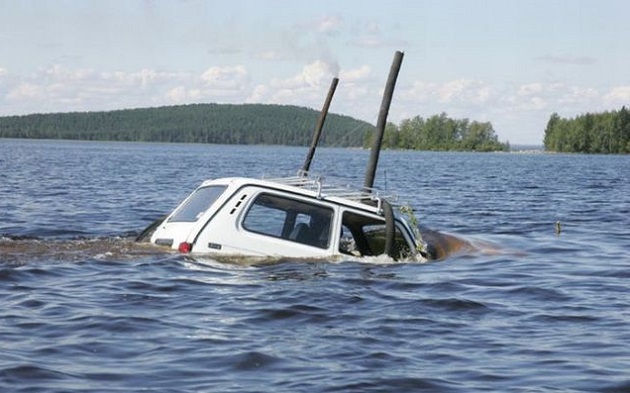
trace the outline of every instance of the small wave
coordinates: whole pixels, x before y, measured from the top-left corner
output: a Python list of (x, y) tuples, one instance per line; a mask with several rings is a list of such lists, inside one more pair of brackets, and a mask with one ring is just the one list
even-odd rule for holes
[(608, 386), (603, 387), (600, 389), (595, 389), (593, 390), (598, 390), (602, 392), (603, 393), (611, 393), (630, 392), (630, 379), (629, 379), (624, 382), (619, 383), (611, 384)]
[(282, 362), (281, 358), (254, 351), (233, 355), (230, 359), (226, 359), (227, 362), (232, 364), (232, 369), (239, 371), (245, 371), (267, 369), (276, 364)]
[(452, 391), (453, 385), (445, 380), (430, 378), (402, 377), (391, 377), (387, 378), (379, 377), (373, 379), (339, 386), (326, 390), (330, 392), (341, 392), (354, 391), (358, 392), (373, 391), (380, 391), (384, 392), (397, 391), (438, 391), (447, 392)]
[(554, 302), (569, 302), (573, 299), (560, 289), (548, 288), (532, 286), (518, 286), (507, 291), (510, 296), (516, 296), (520, 298), (527, 299), (534, 301), (547, 302), (553, 301)]
[(315, 258), (311, 257), (301, 258), (277, 256), (255, 256), (233, 255), (198, 255), (192, 254), (185, 257), (190, 268), (201, 268), (205, 267), (214, 268), (236, 268), (259, 267), (287, 264), (300, 263), (300, 262), (313, 264), (320, 263), (361, 263), (373, 265), (390, 265), (406, 263), (423, 263), (429, 261), (412, 259), (395, 260), (386, 255), (357, 257), (343, 255), (345, 256)]
[(28, 364), (24, 364), (13, 367), (0, 370), (0, 379), (8, 382), (23, 381), (47, 381), (63, 379), (68, 376), (58, 371), (53, 370)]
[(445, 311), (455, 311), (459, 312), (480, 311), (488, 311), (491, 309), (484, 304), (479, 302), (467, 299), (451, 298), (437, 298), (435, 299), (426, 299), (421, 302), (425, 305), (428, 306)]
[(542, 323), (545, 323), (550, 325), (554, 323), (574, 323), (578, 324), (585, 323), (593, 323), (599, 321), (599, 318), (591, 315), (574, 315), (552, 314), (540, 314), (531, 317), (530, 320)]
[(53, 240), (30, 237), (16, 236), (2, 236), (0, 240), (0, 264), (9, 265), (23, 265), (28, 263), (46, 261), (61, 261), (76, 262), (94, 259), (102, 261), (122, 261), (136, 259), (143, 256), (157, 256), (168, 252), (167, 250), (144, 243), (136, 243), (132, 239), (116, 237), (112, 238), (80, 238), (69, 240)]

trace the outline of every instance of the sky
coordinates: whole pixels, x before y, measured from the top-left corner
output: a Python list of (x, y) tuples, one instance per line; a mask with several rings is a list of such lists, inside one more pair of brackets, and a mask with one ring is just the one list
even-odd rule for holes
[(36, 113), (97, 111), (196, 103), (255, 103), (296, 105), (321, 110), (333, 77), (340, 80), (329, 111), (376, 123), (385, 85), (396, 50), (405, 53), (387, 120), (396, 124), (406, 119), (445, 113), (451, 118), (491, 122), (500, 141), (515, 144), (542, 145), (546, 124), (552, 112), (564, 117), (619, 109), (630, 104), (630, 1), (622, 0), (316, 0), (207, 0), (0, 0), (0, 117)]

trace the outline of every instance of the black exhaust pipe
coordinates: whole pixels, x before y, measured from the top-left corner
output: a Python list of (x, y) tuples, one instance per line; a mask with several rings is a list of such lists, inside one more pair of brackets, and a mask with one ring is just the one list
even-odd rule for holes
[(315, 131), (313, 137), (310, 148), (304, 163), (301, 171), (302, 175), (306, 175), (310, 169), (310, 166), (322, 132), (324, 124), (332, 99), (338, 83), (339, 79), (335, 77), (332, 81), (329, 90), (328, 94), (321, 112), (319, 120)]
[(402, 63), (403, 56), (403, 52), (397, 51), (390, 69), (388, 80), (386, 85), (378, 118), (370, 158), (366, 172), (364, 186), (369, 193), (373, 187), (374, 181), (383, 137), (386, 125), (389, 110), (397, 77)]

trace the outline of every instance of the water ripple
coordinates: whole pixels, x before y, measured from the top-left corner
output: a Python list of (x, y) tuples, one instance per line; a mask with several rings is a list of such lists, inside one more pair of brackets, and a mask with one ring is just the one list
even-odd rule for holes
[[(240, 261), (190, 257), (134, 244), (133, 236), (156, 217), (173, 208), (190, 189), (206, 178), (242, 174), (239, 157), (263, 171), (292, 168), (303, 160), (302, 148), (197, 145), (123, 144), (0, 140), (0, 234), (0, 297), (4, 306), (0, 314), (0, 390), (11, 392), (232, 392), (255, 391), (292, 392), (393, 391), (498, 392), (630, 392), (630, 342), (627, 280), (630, 276), (626, 251), (630, 248), (630, 180), (627, 174), (630, 156), (609, 156), (479, 154), (382, 151), (378, 182), (396, 186), (402, 199), (414, 208), (421, 224), (466, 238), (477, 247), (437, 263), (382, 263), (376, 260), (333, 261), (317, 260)], [(316, 172), (336, 173), (356, 181), (368, 154), (363, 150), (322, 149), (314, 163)], [(560, 235), (554, 230), (557, 220), (563, 224)], [(273, 166), (264, 166), (275, 150)]]

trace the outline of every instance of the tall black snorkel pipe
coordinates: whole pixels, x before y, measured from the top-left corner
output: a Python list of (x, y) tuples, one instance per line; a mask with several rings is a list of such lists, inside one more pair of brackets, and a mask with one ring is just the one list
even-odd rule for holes
[(377, 122), (373, 143), (371, 150), (371, 154), (367, 169), (364, 183), (364, 187), (369, 191), (373, 187), (375, 175), (380, 153), (382, 141), (386, 125), (387, 118), (397, 78), (402, 62), (403, 56), (403, 52), (397, 51), (393, 60), (390, 70), (389, 76), (385, 88)]
[[(383, 137), (386, 125), (389, 110), (397, 78), (402, 62), (404, 52), (396, 51), (390, 70), (389, 76), (385, 88), (377, 122), (373, 143), (371, 150), (371, 155), (369, 160), (364, 183), (364, 187), (367, 192), (371, 192), (373, 187)], [(395, 228), (393, 211), (392, 207), (388, 201), (384, 199), (381, 201), (386, 224), (385, 231), (385, 254), (395, 260), (398, 258), (395, 241)]]
[(305, 176), (308, 172), (316, 149), (317, 148), (324, 124), (331, 102), (339, 80), (336, 76), (332, 81), (329, 90), (328, 94), (323, 107), (321, 111), (320, 117), (314, 133), (310, 148), (302, 168), (300, 173)]

